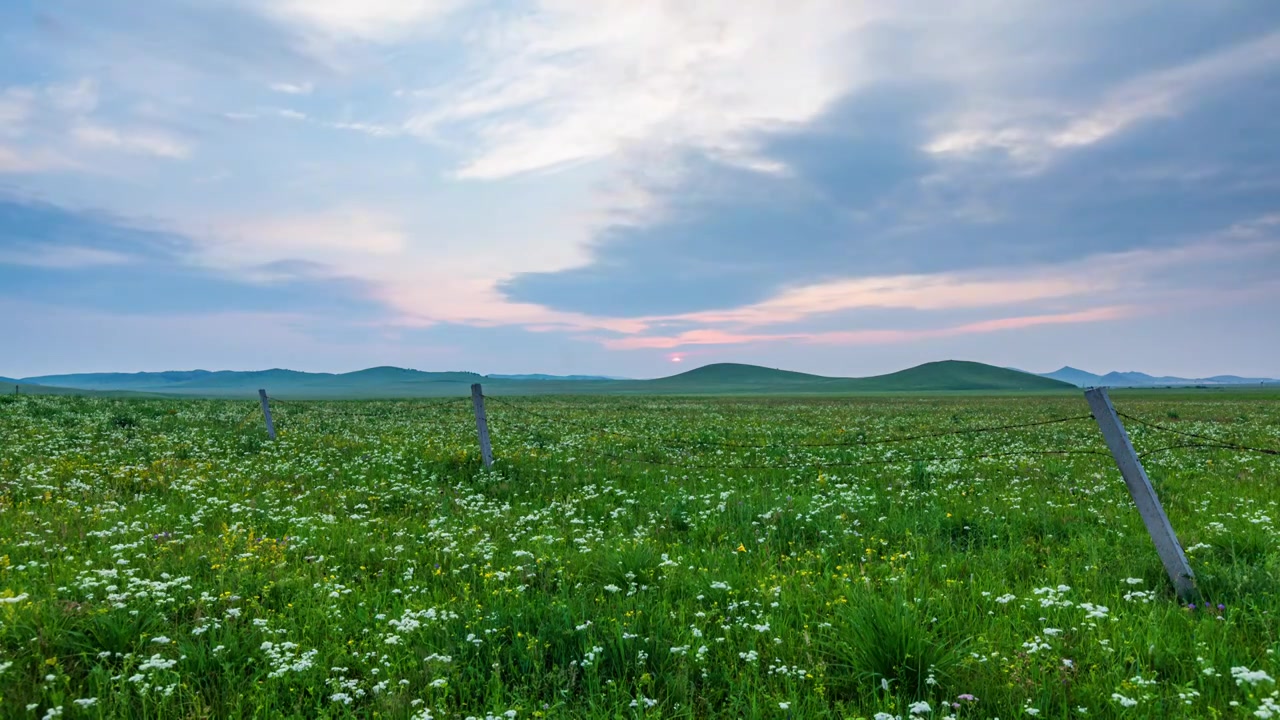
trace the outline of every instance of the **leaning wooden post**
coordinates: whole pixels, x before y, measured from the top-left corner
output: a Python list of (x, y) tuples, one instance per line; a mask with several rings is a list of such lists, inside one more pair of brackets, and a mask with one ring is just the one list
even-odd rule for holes
[(265, 389), (258, 389), (262, 409), (269, 438), (272, 440), (276, 440), (276, 434), (270, 408), (269, 399)]
[(484, 401), (484, 397), (481, 384), (477, 383), (471, 386), (473, 404), (478, 437), (484, 466), (487, 468), (492, 466), (493, 459)]
[(1105, 388), (1093, 388), (1085, 392), (1091, 411), (1118, 466), (1180, 600), (1188, 602), (1198, 601), (1199, 595), (1194, 576), (1179, 541), (1121, 422), (1110, 400)]

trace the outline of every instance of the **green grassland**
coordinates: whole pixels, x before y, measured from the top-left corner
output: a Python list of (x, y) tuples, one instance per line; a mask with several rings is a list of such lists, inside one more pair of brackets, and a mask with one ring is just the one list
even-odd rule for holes
[[(0, 396), (0, 716), (28, 718), (536, 718), (1280, 718), (1280, 632), (1280, 458), (1263, 454), (1179, 448), (1144, 460), (1192, 564), (1206, 602), (1192, 609), (1178, 602), (1114, 464), (1105, 454), (1036, 455), (1048, 450), (1105, 450), (1079, 392), (1023, 395), (726, 398), (669, 396), (495, 397), (487, 404), (497, 463), (486, 471), (477, 460), (474, 422), (465, 400), (284, 402), (275, 406), (279, 440), (267, 441), (255, 400)], [(1262, 447), (1280, 447), (1280, 396), (1262, 393), (1116, 393), (1120, 410), (1183, 430)], [(1186, 439), (1136, 426), (1133, 441), (1142, 452)], [(954, 431), (1075, 417), (1067, 422), (988, 433)]]

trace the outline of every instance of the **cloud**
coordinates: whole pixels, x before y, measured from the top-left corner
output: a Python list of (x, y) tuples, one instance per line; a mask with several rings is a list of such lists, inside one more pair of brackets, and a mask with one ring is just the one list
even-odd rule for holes
[[(766, 0), (700, 2), (693, 4), (544, 0), (528, 12), (501, 17), (479, 31), (478, 54), (457, 84), (421, 93), (431, 104), (405, 125), (410, 132), (429, 138), (451, 133), (476, 148), (457, 173), (464, 178), (491, 179), (609, 157), (635, 147), (690, 147), (745, 162), (754, 161), (753, 132), (810, 121), (854, 83), (859, 72), (844, 50), (848, 34), (873, 14), (835, 0), (804, 0), (782, 7)], [(804, 42), (780, 42), (778, 38), (804, 38)]]
[[(729, 308), (762, 301), (782, 287), (855, 274), (854, 269), (863, 264), (864, 273), (911, 271), (913, 267), (873, 267), (862, 250), (876, 244), (870, 235), (885, 232), (885, 203), (897, 193), (911, 194), (916, 180), (932, 171), (934, 161), (918, 149), (919, 118), (936, 100), (932, 88), (874, 86), (848, 97), (808, 124), (758, 136), (755, 142), (763, 156), (777, 160), (789, 169), (785, 174), (765, 173), (698, 154), (685, 155), (682, 173), (648, 190), (661, 213), (604, 227), (593, 240), (590, 262), (552, 272), (518, 274), (500, 286), (514, 301), (539, 303), (555, 309), (622, 317)], [(875, 252), (888, 252), (886, 244)]]
[(81, 78), (78, 82), (68, 85), (53, 85), (47, 88), (45, 92), (54, 107), (62, 112), (78, 116), (86, 115), (92, 112), (98, 107), (99, 99), (98, 84), (91, 78)]
[(35, 100), (35, 93), (28, 88), (16, 87), (9, 87), (0, 92), (0, 137), (8, 136), (15, 137), (23, 134), (32, 112)]
[(275, 92), (293, 95), (308, 95), (313, 91), (314, 87), (312, 83), (307, 82), (299, 84), (280, 82), (270, 84), (270, 89)]
[(52, 257), (70, 253), (88, 257), (95, 255), (100, 258), (118, 255), (144, 260), (170, 257), (188, 242), (182, 237), (129, 222), (108, 213), (74, 209), (50, 203), (20, 197), (0, 195), (0, 249), (8, 257), (38, 255)]
[(313, 127), (334, 130), (354, 132), (375, 138), (388, 138), (401, 136), (404, 132), (401, 126), (359, 121), (335, 121), (311, 116), (306, 113), (289, 108), (269, 107), (259, 107), (249, 111), (229, 111), (220, 113), (221, 117), (236, 122), (244, 122), (268, 118), (279, 118), (287, 120), (307, 123)]
[(79, 123), (71, 129), (71, 135), (77, 143), (87, 147), (98, 149), (109, 149), (170, 159), (186, 159), (191, 153), (191, 149), (186, 143), (161, 131), (145, 129), (120, 129), (94, 123)]
[[(103, 5), (85, 0), (59, 0), (0, 54), (22, 84), (0, 89), (0, 168), (5, 182), (36, 195), (157, 217), (176, 239), (166, 252), (140, 250), (131, 235), (71, 224), (46, 257), (80, 257), (78, 266), (9, 267), (5, 290), (55, 302), (159, 307), (159, 297), (194, 287), (208, 296), (179, 302), (253, 309), (282, 306), (337, 313), (348, 302), (370, 323), (411, 335), (464, 326), (555, 341), (657, 343), (696, 342), (709, 353), (747, 341), (820, 353), (840, 342), (883, 342), (937, 348), (1023, 321), (1027, 332), (1086, 327), (1100, 307), (1158, 315), (1188, 297), (1266, 297), (1267, 273), (1277, 269), (1269, 225), (1242, 225), (1280, 211), (1280, 152), (1274, 142), (1280, 109), (1276, 13), (1183, 1), (1030, 8), (1010, 0), (893, 4), (832, 1), (652, 3), (539, 0), (529, 4), (368, 0)], [(4, 257), (36, 257), (30, 241), (0, 235)], [(1203, 241), (1233, 224), (1254, 240)], [(147, 291), (148, 273), (161, 273), (161, 291)], [(104, 265), (114, 251), (132, 262)], [(110, 172), (112, 182), (78, 174)]]
[(1117, 306), (1093, 308), (1081, 311), (1043, 315), (1018, 315), (953, 326), (911, 330), (867, 330), (791, 333), (749, 333), (710, 329), (689, 330), (673, 336), (640, 336), (605, 340), (603, 344), (611, 349), (669, 349), (705, 345), (733, 345), (788, 342), (853, 346), (871, 344), (898, 343), (974, 334), (981, 334), (1049, 325), (1099, 322), (1118, 319), (1133, 314), (1134, 308)]
[[(0, 297), (67, 307), (92, 308), (99, 311), (159, 315), (187, 312), (267, 310), (316, 313), (335, 317), (367, 319), (385, 311), (370, 297), (370, 292), (359, 280), (312, 271), (298, 264), (270, 263), (268, 257), (247, 255), (233, 273), (196, 263), (202, 246), (192, 238), (101, 213), (83, 211), (42, 203), (0, 197)], [(264, 282), (254, 276), (255, 270), (271, 281)], [(251, 267), (254, 260), (262, 267)]]
[(154, 127), (109, 123), (99, 118), (100, 85), (90, 77), (71, 83), (29, 87), (15, 86), (0, 90), (0, 141), (7, 140), (0, 148), (0, 173), (35, 173), (72, 170), (91, 171), (101, 168), (93, 154), (106, 152), (130, 154), (168, 159), (185, 159), (191, 155), (191, 144), (173, 133)]
[(71, 246), (64, 246), (56, 248), (35, 246), (27, 247), (15, 246), (0, 249), (0, 265), (18, 265), (54, 269), (65, 269), (120, 265), (130, 262), (130, 257), (122, 253), (98, 248)]
[(1280, 62), (1280, 31), (1212, 52), (1172, 68), (1152, 71), (1126, 81), (1107, 91), (1095, 106), (1078, 109), (1064, 106), (1051, 113), (1051, 117), (961, 117), (959, 126), (945, 131), (927, 142), (925, 150), (939, 154), (969, 154), (994, 149), (1008, 153), (1014, 159), (1034, 166), (1046, 162), (1058, 152), (1097, 143), (1142, 122), (1175, 116), (1221, 84), (1265, 71)]
[(417, 29), (445, 16), (462, 5), (461, 0), (279, 0), (262, 5), (262, 10), (271, 17), (298, 26), (307, 32), (316, 33), (328, 38), (374, 42), (388, 42), (402, 39)]
[[(862, 308), (905, 308), (925, 311), (964, 308), (1022, 305), (1035, 301), (1072, 297), (1115, 287), (1114, 278), (1063, 277), (1045, 269), (1031, 273), (1032, 277), (999, 277), (987, 280), (943, 274), (844, 279), (789, 289), (763, 302), (729, 310), (692, 313), (675, 317), (688, 322), (727, 323), (756, 326), (798, 321), (816, 314), (835, 313)], [(1009, 275), (992, 270), (991, 275)]]
[[(538, 303), (557, 310), (630, 318), (723, 310), (761, 303), (786, 289), (854, 279), (964, 272), (995, 266), (1029, 266), (1063, 262), (1088, 254), (1180, 245), (1236, 222), (1279, 210), (1280, 156), (1268, 138), (1280, 130), (1280, 74), (1274, 67), (1223, 78), (1220, 70), (1171, 73), (1174, 78), (1214, 76), (1218, 81), (1197, 86), (1170, 114), (1143, 123), (1142, 132), (1120, 132), (1063, 148), (1053, 163), (1029, 173), (1000, 153), (952, 154), (927, 151), (938, 121), (964, 100), (951, 88), (900, 82), (863, 87), (807, 125), (759, 134), (754, 142), (761, 155), (788, 167), (786, 175), (760, 173), (707, 158), (691, 163), (682, 178), (653, 190), (661, 214), (646, 222), (618, 223), (599, 232), (590, 247), (591, 261), (552, 272), (518, 274), (500, 286), (514, 302)], [(1259, 49), (1222, 51), (1232, 68), (1256, 59)]]
[(0, 174), (12, 173), (16, 174), (37, 173), (50, 171), (74, 169), (80, 167), (77, 163), (56, 151), (44, 148), (13, 148), (0, 145)]
[(407, 241), (404, 231), (393, 216), (370, 208), (349, 206), (302, 214), (274, 215), (236, 219), (224, 219), (215, 224), (197, 251), (201, 263), (228, 269), (244, 269), (317, 258), (310, 262), (314, 273), (327, 266), (333, 275), (353, 275), (378, 267), (379, 258), (393, 258), (404, 251)]

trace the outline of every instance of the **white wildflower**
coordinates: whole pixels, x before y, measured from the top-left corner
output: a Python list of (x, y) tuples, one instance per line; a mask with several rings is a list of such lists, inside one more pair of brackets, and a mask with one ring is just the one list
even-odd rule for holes
[(1253, 671), (1245, 667), (1240, 666), (1230, 668), (1231, 675), (1235, 680), (1237, 685), (1241, 686), (1246, 682), (1253, 686), (1257, 685), (1264, 682), (1275, 682), (1274, 679), (1262, 670)]

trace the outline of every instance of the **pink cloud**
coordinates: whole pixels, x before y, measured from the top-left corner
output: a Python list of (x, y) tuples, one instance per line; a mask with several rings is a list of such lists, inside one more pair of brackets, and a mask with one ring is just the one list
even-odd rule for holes
[(604, 346), (611, 349), (639, 349), (643, 348), (668, 349), (689, 345), (713, 345), (742, 344), (754, 342), (769, 341), (799, 337), (786, 335), (737, 333), (713, 329), (700, 329), (687, 331), (674, 336), (653, 336), (618, 338), (603, 341)]
[(986, 333), (1045, 325), (1099, 322), (1116, 319), (1133, 314), (1133, 309), (1126, 306), (1108, 306), (1078, 312), (1001, 318), (949, 327), (918, 330), (869, 330), (779, 334), (740, 333), (711, 329), (692, 330), (672, 336), (631, 337), (605, 340), (604, 345), (611, 349), (672, 349), (680, 347), (702, 345), (725, 345), (788, 341), (821, 344), (855, 345), (860, 344), (883, 344), (933, 338)]
[(1112, 289), (1116, 283), (1112, 280), (1099, 278), (1096, 273), (1087, 277), (1074, 275), (1058, 277), (1041, 269), (1021, 278), (990, 278), (943, 275), (932, 276), (910, 275), (840, 280), (789, 289), (763, 302), (735, 309), (689, 313), (673, 318), (692, 322), (764, 325), (796, 321), (808, 316), (869, 307), (903, 308), (922, 310), (987, 307), (1077, 296)]

